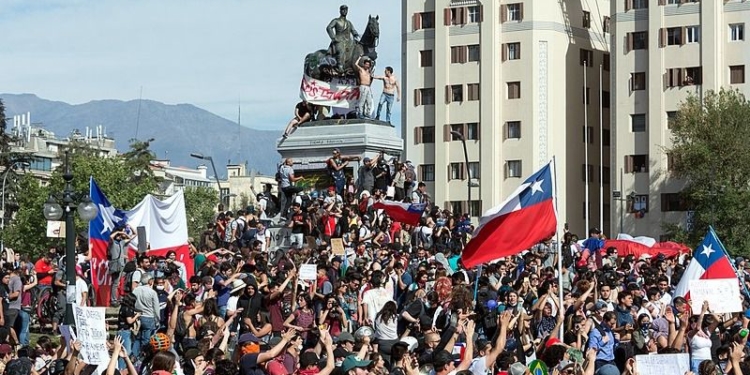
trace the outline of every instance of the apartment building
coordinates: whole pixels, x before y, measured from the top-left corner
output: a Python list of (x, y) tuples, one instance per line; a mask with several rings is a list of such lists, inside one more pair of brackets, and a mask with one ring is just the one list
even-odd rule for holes
[(709, 90), (718, 90), (723, 87), (740, 89), (747, 96), (750, 92), (745, 82), (745, 69), (750, 56), (745, 34), (746, 20), (750, 20), (750, 3), (744, 0), (700, 1), (674, 0), (612, 0), (611, 5), (613, 92), (612, 121), (616, 129), (613, 140), (612, 177), (614, 194), (611, 199), (613, 223), (624, 232), (660, 238), (663, 234), (662, 222), (677, 223), (687, 227), (691, 215), (679, 194), (685, 183), (670, 177), (670, 157), (663, 151), (671, 145), (670, 121), (676, 114), (680, 103), (690, 94), (702, 95)]
[[(568, 222), (571, 231), (585, 236), (588, 227), (609, 227), (610, 161), (609, 90), (609, 0), (543, 1), (411, 0), (403, 2), (403, 31), (402, 64), (404, 95), (403, 105), (404, 122), (402, 127), (406, 157), (416, 165), (419, 180), (425, 182), (437, 205), (450, 208), (454, 212), (471, 212), (475, 219), (488, 209), (501, 203), (536, 169), (554, 158), (557, 166), (557, 189), (560, 229)], [(459, 135), (465, 137), (469, 164), (465, 168), (462, 144)], [(600, 180), (603, 184), (605, 203), (600, 216)], [(589, 203), (586, 207), (586, 178), (589, 182)]]

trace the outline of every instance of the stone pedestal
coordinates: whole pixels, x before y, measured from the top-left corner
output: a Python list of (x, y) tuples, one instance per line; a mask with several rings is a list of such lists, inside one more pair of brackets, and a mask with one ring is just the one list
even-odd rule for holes
[[(283, 159), (293, 158), (295, 173), (302, 176), (307, 173), (324, 172), (326, 167), (326, 160), (332, 156), (332, 150), (337, 147), (343, 156), (375, 157), (379, 152), (384, 151), (386, 160), (396, 157), (402, 160), (403, 150), (403, 141), (397, 132), (394, 126), (382, 121), (362, 119), (342, 119), (317, 121), (306, 123), (296, 129), (289, 137), (278, 144), (277, 149)], [(351, 161), (345, 174), (356, 176), (358, 168), (362, 165), (361, 161)]]

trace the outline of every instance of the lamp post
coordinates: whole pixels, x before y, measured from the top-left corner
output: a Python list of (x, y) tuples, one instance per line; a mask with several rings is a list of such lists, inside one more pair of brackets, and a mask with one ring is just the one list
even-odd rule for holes
[[(73, 211), (78, 211), (79, 216), (83, 221), (88, 222), (94, 219), (98, 214), (98, 209), (88, 196), (75, 192), (72, 184), (73, 176), (69, 160), (68, 153), (66, 150), (65, 155), (65, 168), (63, 176), (65, 183), (63, 193), (56, 198), (62, 200), (62, 206), (58, 203), (54, 195), (50, 195), (49, 199), (45, 202), (43, 211), (44, 215), (47, 220), (58, 220), (64, 217), (65, 221), (65, 238), (66, 242), (65, 253), (66, 278), (67, 284), (66, 293), (67, 299), (64, 323), (67, 325), (74, 325), (73, 306), (75, 299), (76, 272), (75, 274), (76, 256), (75, 242), (76, 234)], [(76, 200), (81, 201), (76, 205)]]
[(463, 148), (464, 155), (467, 174), (467, 179), (468, 207), (469, 219), (473, 216), (471, 210), (472, 206), (471, 193), (471, 172), (469, 166), (468, 154), (464, 135), (460, 132), (456, 131), (449, 132), (456, 137), (461, 141)]
[[(5, 196), (6, 190), (6, 186), (7, 176), (15, 169), (20, 165), (24, 169), (31, 165), (27, 162), (13, 162), (4, 172), (3, 180), (2, 185), (2, 202), (0, 206), (0, 231), (4, 231), (5, 226), (6, 206)], [(0, 253), (4, 251), (4, 237), (0, 241)]]
[(212, 157), (207, 155), (203, 155), (202, 153), (198, 153), (194, 152), (195, 153), (190, 153), (190, 156), (197, 159), (205, 160), (210, 161), (212, 168), (213, 173), (216, 180), (217, 186), (219, 190), (220, 201), (223, 205), (224, 201), (222, 194), (222, 190), (217, 171)]

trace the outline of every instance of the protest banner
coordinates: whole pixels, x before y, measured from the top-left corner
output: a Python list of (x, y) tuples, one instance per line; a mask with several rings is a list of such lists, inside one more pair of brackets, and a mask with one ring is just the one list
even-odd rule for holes
[(317, 278), (317, 266), (314, 264), (302, 264), (300, 267), (299, 276), (300, 280), (310, 280), (315, 281)]
[(333, 255), (344, 256), (345, 254), (345, 250), (342, 238), (332, 238), (331, 241), (331, 247), (332, 253)]
[(703, 302), (708, 300), (711, 313), (731, 313), (743, 311), (738, 281), (735, 277), (735, 279), (707, 279), (691, 280), (689, 285), (690, 297), (692, 304), (692, 309), (694, 314), (700, 314)]
[(638, 371), (641, 375), (683, 375), (690, 369), (689, 354), (685, 353), (678, 354), (660, 354), (638, 355), (635, 357)]
[(310, 103), (315, 105), (354, 109), (359, 101), (359, 89), (356, 80), (337, 77), (328, 82), (315, 79), (305, 75), (302, 80), (300, 87), (300, 97)]
[(80, 353), (82, 361), (88, 364), (105, 365), (108, 363), (109, 359), (107, 344), (108, 333), (105, 318), (105, 308), (101, 307), (82, 307), (77, 305), (73, 305), (73, 311), (75, 320), (77, 341), (81, 341), (81, 348)]

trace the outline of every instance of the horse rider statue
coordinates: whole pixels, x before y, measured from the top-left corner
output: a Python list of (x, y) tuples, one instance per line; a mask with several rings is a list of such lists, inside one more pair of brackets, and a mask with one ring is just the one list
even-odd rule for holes
[(346, 17), (348, 13), (348, 5), (340, 5), (340, 17), (333, 19), (329, 24), (326, 29), (331, 41), (329, 48), (331, 56), (334, 56), (337, 62), (337, 69), (339, 73), (343, 74), (345, 70), (344, 62), (350, 60), (349, 58), (356, 44), (359, 40), (360, 35), (355, 29), (352, 23)]

